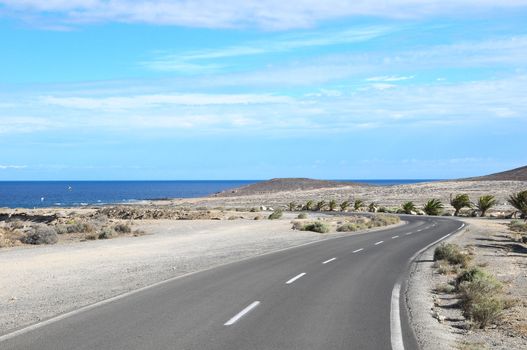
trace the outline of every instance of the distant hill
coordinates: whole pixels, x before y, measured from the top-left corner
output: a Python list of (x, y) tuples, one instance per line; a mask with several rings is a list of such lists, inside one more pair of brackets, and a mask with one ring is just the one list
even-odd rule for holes
[(462, 180), (483, 181), (527, 181), (527, 166), (521, 167), (506, 171), (492, 174), (484, 176), (468, 178)]
[[(359, 184), (348, 182), (341, 182), (324, 180), (320, 180), (304, 178), (276, 178), (270, 180), (257, 183), (230, 190), (227, 190), (214, 195), (215, 196), (225, 197), (230, 196), (238, 196), (259, 194), (281, 192), (285, 191), (308, 190), (352, 186), (356, 186)], [(365, 186), (363, 183), (361, 186)]]

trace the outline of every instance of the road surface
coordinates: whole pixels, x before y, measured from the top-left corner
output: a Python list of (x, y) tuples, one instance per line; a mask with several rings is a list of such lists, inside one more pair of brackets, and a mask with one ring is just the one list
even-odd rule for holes
[(421, 249), (461, 227), (461, 223), (451, 219), (409, 216), (403, 218), (408, 224), (365, 234), (352, 234), (268, 254), (218, 267), (166, 282), (68, 316), (0, 337), (0, 349), (48, 350), (103, 349), (107, 350), (150, 349), (200, 350), (215, 349), (235, 350), (240, 349), (295, 349), (299, 350), (320, 349), (401, 349), (416, 349), (417, 345), (408, 323), (404, 300), (394, 288), (401, 280), (403, 291), (410, 258)]

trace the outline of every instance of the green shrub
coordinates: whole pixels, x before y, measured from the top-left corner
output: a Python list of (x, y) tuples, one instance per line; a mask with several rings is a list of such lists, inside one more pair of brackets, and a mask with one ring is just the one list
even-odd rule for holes
[(364, 205), (364, 201), (360, 199), (358, 199), (354, 201), (354, 210), (357, 211), (361, 209)]
[(330, 231), (330, 227), (326, 224), (322, 222), (318, 221), (317, 222), (304, 225), (303, 228), (300, 229), (303, 231), (309, 231), (321, 233), (326, 233)]
[(476, 208), (480, 211), (481, 215), (479, 216), (484, 217), (487, 211), (498, 203), (494, 196), (490, 195), (483, 195), (485, 196), (480, 196), (476, 204)]
[(520, 220), (512, 220), (510, 224), (509, 223), (509, 227), (512, 231), (519, 232), (527, 232), (527, 223), (524, 222)]
[(95, 231), (95, 227), (92, 225), (88, 223), (80, 222), (76, 222), (66, 226), (66, 232), (69, 233), (92, 233)]
[(274, 220), (279, 219), (283, 216), (283, 214), (282, 210), (278, 209), (268, 216), (269, 221), (270, 220)]
[(457, 290), (461, 284), (461, 283), (466, 282), (470, 282), (474, 281), (474, 280), (482, 277), (486, 274), (485, 271), (478, 267), (474, 267), (470, 269), (462, 271), (456, 278), (455, 281), (455, 286)]
[(130, 226), (125, 224), (118, 224), (114, 226), (113, 230), (118, 233), (123, 234), (131, 233), (132, 231)]
[(330, 200), (328, 206), (330, 211), (335, 211), (335, 210), (337, 207), (338, 206), (336, 201), (334, 200)]
[(402, 211), (406, 214), (411, 214), (416, 211), (416, 207), (414, 203), (412, 201), (408, 201), (408, 202), (403, 203), (402, 207)]
[(504, 286), (493, 276), (482, 270), (477, 270), (467, 274), (463, 272), (456, 281), (464, 276), (465, 280), (459, 283), (458, 290), (460, 294), (462, 310), (465, 316), (476, 326), (480, 328), (484, 328), (490, 324), (494, 323), (500, 319), (505, 303), (501, 295)]
[(371, 220), (373, 227), (378, 227), (392, 225), (400, 222), (400, 218), (398, 216), (392, 215), (375, 215)]
[(293, 202), (288, 203), (288, 209), (289, 211), (293, 211), (295, 210), (297, 205), (296, 202), (292, 201)]
[(442, 283), (442, 284), (436, 286), (435, 291), (438, 293), (444, 293), (449, 294), (454, 292), (455, 291), (455, 287), (450, 284), (446, 283)]
[(504, 309), (504, 303), (502, 299), (498, 298), (483, 298), (472, 304), (470, 311), (469, 316), (474, 324), (479, 328), (486, 328), (487, 326), (500, 320)]
[(316, 206), (316, 210), (318, 211), (322, 211), (326, 208), (327, 204), (324, 200), (317, 202)]
[(108, 227), (104, 227), (100, 233), (99, 232), (98, 239), (108, 239), (112, 238), (115, 234), (115, 231)]
[(307, 214), (305, 213), (302, 213), (298, 214), (297, 218), (300, 219), (305, 219), (307, 218)]
[(462, 253), (460, 247), (455, 244), (443, 244), (442, 244), (434, 250), (434, 261), (443, 260), (447, 261), (449, 264), (456, 265), (461, 265), (465, 267), (471, 259), (469, 255)]
[(527, 190), (525, 191), (519, 192), (509, 196), (508, 200), (507, 200), (509, 204), (515, 208), (520, 214), (522, 218), (527, 219)]
[(345, 211), (349, 208), (351, 204), (350, 202), (346, 200), (347, 201), (342, 202), (340, 205), (340, 207), (341, 211)]
[(460, 194), (453, 197), (451, 196), (450, 202), (451, 206), (455, 208), (455, 211), (454, 216), (458, 216), (461, 209), (467, 207), (471, 207), (472, 205), (470, 201), (469, 196), (466, 194)]
[(312, 210), (314, 205), (314, 204), (313, 200), (308, 200), (305, 205), (304, 204), (303, 210)]
[(432, 215), (436, 216), (441, 214), (442, 210), (444, 207), (441, 201), (437, 199), (430, 199), (425, 205), (423, 209), (424, 212), (428, 215)]
[(359, 230), (360, 230), (360, 226), (358, 224), (354, 223), (345, 223), (337, 228), (337, 231), (340, 232), (353, 232)]

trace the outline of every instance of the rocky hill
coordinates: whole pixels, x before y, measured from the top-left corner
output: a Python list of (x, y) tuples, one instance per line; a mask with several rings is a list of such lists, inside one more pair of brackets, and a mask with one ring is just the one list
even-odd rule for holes
[(480, 181), (527, 181), (527, 166), (521, 167), (506, 171), (492, 174), (484, 176), (474, 177), (465, 179), (463, 180)]
[[(342, 182), (323, 180), (319, 180), (304, 178), (278, 178), (260, 182), (230, 190), (223, 191), (214, 195), (216, 197), (222, 197), (239, 196), (261, 194), (265, 194), (288, 191), (310, 190), (341, 187), (357, 186), (358, 184), (347, 182)], [(365, 186), (362, 183), (361, 186)]]

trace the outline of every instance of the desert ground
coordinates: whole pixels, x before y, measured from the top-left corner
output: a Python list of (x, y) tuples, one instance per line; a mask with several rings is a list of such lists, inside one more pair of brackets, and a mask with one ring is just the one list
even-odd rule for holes
[(323, 200), (328, 201), (333, 199), (338, 201), (361, 199), (367, 204), (374, 202), (379, 206), (397, 208), (404, 202), (411, 201), (421, 206), (430, 199), (435, 198), (439, 199), (448, 207), (450, 196), (462, 193), (468, 194), (471, 199), (475, 200), (480, 196), (488, 194), (494, 195), (498, 201), (498, 205), (494, 208), (493, 212), (505, 211), (513, 209), (505, 202), (509, 195), (527, 189), (527, 181), (438, 181), (404, 185), (386, 186), (372, 186), (356, 184), (351, 186), (343, 186), (305, 190), (289, 189), (285, 188), (279, 191), (255, 192), (248, 191), (238, 196), (234, 196), (230, 193), (221, 194), (204, 198), (180, 199), (161, 203), (175, 205), (214, 208), (219, 207), (231, 208), (242, 207), (257, 207), (261, 205), (274, 208), (281, 207), (286, 208), (291, 201), (301, 205), (309, 200)]

